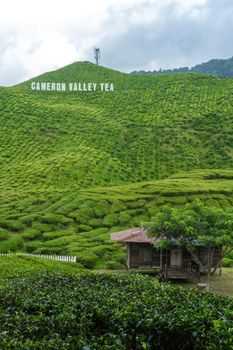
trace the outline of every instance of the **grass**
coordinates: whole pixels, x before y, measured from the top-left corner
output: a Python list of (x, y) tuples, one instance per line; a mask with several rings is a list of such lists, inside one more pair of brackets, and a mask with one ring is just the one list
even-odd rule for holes
[[(211, 277), (210, 292), (211, 292), (215, 294), (232, 297), (233, 299), (233, 268), (223, 268), (221, 277), (217, 272)], [(178, 284), (185, 288), (189, 289), (192, 288), (196, 288), (196, 283), (190, 282), (185, 282), (179, 281)], [(200, 282), (202, 283), (206, 283), (207, 277), (205, 276), (201, 276), (201, 278)]]

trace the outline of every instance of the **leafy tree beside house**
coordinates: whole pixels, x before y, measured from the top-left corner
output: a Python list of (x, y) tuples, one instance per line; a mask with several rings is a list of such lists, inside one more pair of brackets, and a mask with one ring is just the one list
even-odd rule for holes
[[(193, 259), (208, 276), (208, 285), (209, 287), (211, 273), (213, 273), (220, 265), (223, 258), (233, 250), (233, 209), (225, 211), (219, 208), (213, 207), (208, 207), (198, 200), (194, 201), (194, 202), (186, 204), (184, 208), (176, 208), (165, 206), (152, 220), (152, 222), (147, 224), (148, 236), (158, 238), (155, 242), (155, 247), (162, 249), (168, 249), (174, 245), (174, 243), (181, 248), (185, 248), (189, 251), (193, 258)], [(208, 252), (207, 265), (203, 266), (196, 252), (198, 244), (206, 247)], [(221, 256), (214, 269), (212, 269), (212, 266), (214, 250), (216, 246), (221, 247)]]

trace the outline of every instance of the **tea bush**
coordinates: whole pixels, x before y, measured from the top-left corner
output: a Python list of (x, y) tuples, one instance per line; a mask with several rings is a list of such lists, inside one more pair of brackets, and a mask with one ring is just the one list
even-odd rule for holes
[(37, 350), (41, 349), (84, 350), (90, 349), (103, 350), (147, 350), (151, 349), (164, 350), (230, 350), (233, 346), (233, 303), (232, 299), (215, 296), (209, 293), (202, 294), (194, 290), (188, 291), (179, 287), (173, 287), (168, 284), (160, 284), (149, 277), (134, 275), (127, 276), (83, 273), (70, 276), (58, 271), (53, 273), (34, 272), (32, 276), (28, 276), (6, 280), (0, 286), (0, 349), (6, 349)]
[(0, 241), (3, 241), (9, 239), (10, 236), (8, 231), (5, 230), (0, 228)]

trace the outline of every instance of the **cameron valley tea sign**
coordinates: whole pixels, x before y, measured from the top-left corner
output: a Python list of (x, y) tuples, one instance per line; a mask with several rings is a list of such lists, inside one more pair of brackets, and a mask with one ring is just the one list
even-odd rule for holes
[(112, 83), (97, 83), (91, 82), (87, 83), (73, 82), (38, 82), (35, 81), (31, 82), (31, 90), (36, 91), (51, 91), (68, 92), (93, 92), (97, 91), (104, 92), (113, 92), (114, 90), (114, 84)]

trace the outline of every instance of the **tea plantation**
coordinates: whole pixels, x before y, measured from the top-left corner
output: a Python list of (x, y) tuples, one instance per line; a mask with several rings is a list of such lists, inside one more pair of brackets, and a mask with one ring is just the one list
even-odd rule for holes
[(1, 280), (0, 291), (0, 349), (21, 350), (36, 349), (103, 350), (147, 350), (151, 349), (166, 350), (229, 350), (233, 348), (233, 303), (232, 299), (215, 296), (209, 293), (203, 294), (193, 290), (187, 291), (180, 287), (173, 287), (168, 284), (160, 284), (149, 277), (134, 275), (123, 276), (88, 273), (71, 274), (44, 272), (35, 272), (30, 276), (22, 276), (17, 278)]
[[(150, 220), (163, 205), (169, 204), (180, 206), (198, 197), (208, 205), (217, 206), (225, 209), (232, 208), (233, 198), (232, 194), (233, 178), (233, 172), (229, 170), (220, 170), (216, 171), (195, 171), (174, 176), (164, 180), (145, 182), (134, 184), (109, 187), (60, 192), (38, 192), (18, 197), (13, 195), (2, 201), (0, 212), (0, 252), (17, 251), (24, 251), (38, 253), (47, 253), (71, 255), (76, 255), (79, 262), (88, 268), (105, 268), (116, 269), (124, 267), (125, 247), (111, 241), (109, 237), (111, 232), (133, 227)], [(227, 264), (232, 264), (230, 259)]]
[[(70, 264), (23, 256), (0, 257), (0, 349), (25, 350), (31, 349), (88, 350), (174, 350), (233, 350), (233, 303), (231, 299), (157, 283), (154, 279), (145, 276), (90, 273), (85, 269), (124, 269), (125, 247), (110, 240), (110, 233), (137, 226), (150, 220), (164, 205), (181, 206), (198, 198), (208, 206), (216, 206), (227, 210), (233, 208), (232, 131), (233, 103), (233, 80), (189, 73), (172, 75), (131, 75), (118, 72), (86, 62), (79, 62), (12, 87), (0, 87), (0, 253), (23, 251), (31, 253), (75, 255), (78, 262)], [(31, 91), (31, 81), (46, 82), (114, 83), (114, 92)], [(230, 267), (233, 263), (233, 254), (224, 262)]]
[[(85, 62), (78, 62), (53, 72), (48, 73), (13, 87), (0, 87), (0, 96), (0, 252), (20, 251), (77, 255), (80, 262), (89, 268), (122, 268), (125, 256), (124, 249), (108, 239), (110, 232), (139, 225), (153, 216), (164, 204), (181, 205), (199, 196), (206, 204), (227, 208), (232, 206), (232, 147), (233, 80), (189, 73), (163, 76), (125, 74)], [(31, 81), (44, 82), (96, 82), (114, 83), (114, 92), (31, 91)]]
[(193, 169), (223, 169), (232, 168), (232, 153), (233, 79), (211, 77), (192, 73), (160, 76), (124, 74), (86, 62), (79, 62), (53, 72), (47, 73), (32, 80), (40, 82), (114, 82), (115, 92), (80, 92), (32, 91), (30, 81), (11, 88), (0, 88), (0, 164), (1, 168), (0, 189), (1, 196), (31, 191), (68, 191), (96, 186), (116, 185), (165, 178), (172, 174)]

